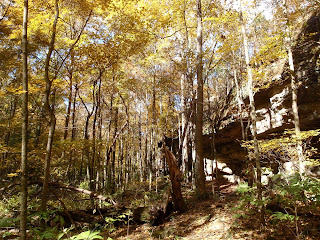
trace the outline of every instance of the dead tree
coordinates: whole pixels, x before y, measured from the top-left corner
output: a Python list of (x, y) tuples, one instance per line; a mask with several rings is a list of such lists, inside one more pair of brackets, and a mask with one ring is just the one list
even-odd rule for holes
[(166, 161), (168, 165), (169, 169), (170, 178), (172, 186), (172, 197), (176, 210), (181, 211), (179, 212), (184, 212), (187, 210), (181, 191), (181, 182), (183, 179), (182, 175), (178, 166), (177, 160), (176, 159), (171, 151), (170, 152), (164, 144), (163, 146), (163, 152), (165, 156)]

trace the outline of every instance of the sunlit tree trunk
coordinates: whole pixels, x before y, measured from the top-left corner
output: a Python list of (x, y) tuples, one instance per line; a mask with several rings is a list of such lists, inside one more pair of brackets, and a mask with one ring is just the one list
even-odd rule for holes
[(96, 95), (95, 93), (93, 97), (94, 99), (93, 103), (94, 105), (94, 117), (92, 127), (92, 138), (91, 153), (91, 157), (89, 160), (89, 170), (90, 178), (89, 176), (90, 182), (91, 190), (96, 190), (95, 187), (94, 181), (96, 174), (95, 175), (96, 165), (96, 160), (97, 162), (96, 155), (96, 144), (97, 126), (98, 116), (100, 107), (100, 103), (101, 85), (101, 79), (103, 71), (101, 69), (99, 75), (99, 76), (97, 80), (96, 80), (94, 84), (95, 89), (97, 84), (98, 85), (98, 89)]
[[(69, 87), (68, 102), (66, 116), (65, 120), (64, 133), (63, 139), (66, 140), (68, 135), (69, 126), (71, 111), (72, 101), (73, 91), (72, 93), (73, 83), (72, 79), (73, 77), (73, 73), (74, 72), (70, 71), (69, 76)], [(73, 61), (71, 61), (71, 64), (73, 64)]]
[(24, 92), (22, 96), (22, 112), (23, 116), (22, 131), (22, 135), (21, 158), (21, 191), (20, 224), (20, 239), (25, 240), (27, 239), (26, 229), (27, 225), (27, 194), (28, 196), (27, 187), (28, 176), (27, 167), (27, 160), (28, 145), (27, 147), (28, 139), (28, 133), (27, 135), (28, 127), (28, 61), (27, 63), (28, 51), (27, 31), (28, 25), (28, 0), (24, 0), (23, 25), (22, 45), (23, 57), (23, 69), (22, 84)]
[(188, 57), (189, 51), (189, 34), (186, 19), (186, 0), (184, 0), (184, 4), (183, 15), (185, 32), (184, 47), (185, 48), (184, 53), (184, 72), (181, 77), (181, 113), (182, 111), (181, 118), (182, 137), (181, 150), (181, 151), (182, 173), (186, 175), (186, 174), (188, 170), (188, 141), (189, 135), (188, 137), (189, 128), (188, 130), (189, 121), (187, 115), (187, 92), (189, 91), (188, 87), (189, 65)]
[[(250, 105), (250, 115), (252, 123), (252, 132), (254, 144), (254, 150), (255, 162), (257, 170), (257, 177), (256, 181), (257, 187), (257, 193), (258, 201), (262, 202), (262, 197), (261, 174), (261, 170), (260, 157), (257, 137), (256, 118), (256, 113), (254, 100), (253, 89), (253, 81), (252, 70), (250, 64), (249, 50), (247, 37), (245, 28), (245, 24), (243, 16), (243, 8), (242, 1), (240, 0), (241, 8), (240, 17), (241, 29), (243, 37), (243, 43), (245, 54), (245, 58), (247, 70), (248, 86), (248, 90)], [(260, 223), (264, 225), (264, 213), (262, 205), (259, 206)]]
[[(52, 27), (52, 33), (48, 52), (46, 56), (45, 65), (45, 81), (46, 85), (45, 94), (44, 106), (49, 117), (49, 130), (47, 142), (45, 162), (44, 172), (43, 191), (42, 199), (40, 208), (41, 212), (46, 212), (48, 193), (48, 185), (50, 177), (50, 172), (51, 156), (53, 140), (55, 130), (56, 122), (54, 104), (50, 104), (51, 89), (52, 83), (49, 77), (49, 69), (51, 57), (55, 45), (56, 35), (57, 24), (59, 16), (59, 9), (58, 0), (55, 0), (55, 18)], [(41, 224), (44, 229), (45, 226), (45, 221), (42, 219)], [(53, 97), (54, 100), (54, 96)]]
[[(68, 102), (65, 120), (64, 128), (64, 132), (63, 139), (66, 140), (68, 136), (70, 119), (71, 113), (72, 102), (73, 92), (73, 73), (72, 68), (69, 72), (69, 87)], [(69, 180), (70, 180), (72, 171), (71, 172), (72, 162), (72, 156), (71, 158), (72, 153), (71, 152), (69, 159), (69, 163), (66, 172), (66, 177), (67, 175)], [(73, 65), (73, 55), (72, 53), (71, 60), (71, 65)], [(62, 153), (62, 158), (64, 158), (65, 153), (65, 149)]]
[[(76, 103), (78, 90), (77, 87), (76, 88), (76, 90), (74, 94), (73, 102), (72, 117), (72, 127), (71, 136), (71, 140), (74, 140), (76, 136), (76, 127), (77, 129), (76, 124)], [(74, 85), (76, 86), (78, 85)]]
[(287, 4), (287, 0), (283, 0), (284, 12), (284, 13), (286, 20), (286, 37), (285, 41), (287, 50), (289, 67), (289, 73), (291, 80), (292, 103), (292, 109), (294, 121), (295, 130), (295, 134), (297, 138), (297, 144), (298, 162), (297, 166), (299, 173), (301, 177), (305, 171), (305, 167), (304, 158), (301, 139), (300, 121), (299, 117), (298, 108), (298, 89), (296, 81), (296, 77), (294, 65), (293, 55), (291, 46), (292, 44), (292, 39), (290, 29), (289, 30), (290, 25), (287, 12), (288, 10)]
[[(213, 118), (211, 117), (214, 116), (214, 111), (212, 108), (210, 99), (211, 99), (210, 89), (209, 85), (207, 89), (208, 105), (208, 111), (210, 116), (211, 134), (212, 138), (211, 145), (211, 154), (213, 154), (213, 158), (211, 167), (212, 181), (212, 192), (214, 196), (219, 197), (220, 189), (220, 183), (218, 175), (218, 169), (217, 154), (215, 140), (215, 123)], [(215, 191), (214, 187), (214, 183), (216, 183), (217, 189), (217, 191)], [(214, 167), (216, 171), (214, 176)], [(214, 165), (215, 162), (215, 167)], [(215, 177), (215, 182), (214, 180)]]
[[(71, 139), (71, 143), (72, 142), (75, 140), (76, 136), (76, 102), (78, 89), (76, 84), (75, 86), (76, 89), (73, 97), (72, 110), (71, 118), (72, 120)], [(75, 179), (76, 167), (74, 163), (74, 149), (71, 149), (69, 159), (69, 169), (72, 170), (72, 173), (67, 173), (69, 177), (70, 182), (72, 177), (72, 179)], [(79, 174), (77, 175), (80, 175), (80, 171)]]
[(142, 150), (143, 152), (142, 145), (142, 134), (141, 117), (141, 113), (139, 110), (138, 121), (138, 134), (139, 148), (137, 152), (137, 157), (139, 162), (140, 178), (140, 182), (144, 181), (143, 180), (144, 175), (143, 172), (143, 165)]
[(114, 110), (114, 116), (113, 120), (114, 126), (113, 142), (111, 149), (111, 193), (114, 193), (116, 189), (116, 181), (115, 177), (116, 173), (116, 169), (115, 164), (116, 156), (117, 142), (119, 142), (115, 139), (117, 138), (118, 126), (119, 108), (116, 106)]
[(196, 162), (196, 105), (195, 94), (197, 94), (193, 92), (194, 97), (193, 95), (192, 109), (192, 113), (190, 127), (190, 131), (191, 149), (191, 172), (190, 177), (189, 177), (192, 183), (193, 188), (196, 188), (195, 178), (196, 172), (196, 166), (195, 168)]
[(94, 149), (95, 147), (95, 159), (96, 159), (94, 164), (96, 168), (95, 170), (96, 172), (96, 182), (95, 189), (100, 191), (101, 187), (102, 182), (103, 184), (102, 177), (102, 169), (103, 171), (101, 160), (101, 152), (102, 132), (102, 126), (101, 107), (102, 109), (101, 98), (102, 75), (102, 71), (101, 69), (99, 80), (98, 90), (97, 99), (97, 106), (95, 119), (96, 118), (95, 122), (97, 122), (97, 133), (98, 145), (96, 144), (96, 140), (94, 140), (95, 142)]
[(205, 184), (205, 176), (204, 171), (203, 152), (202, 132), (203, 122), (203, 84), (202, 73), (203, 69), (202, 54), (202, 17), (201, 0), (196, 0), (197, 16), (197, 98), (196, 121), (196, 170), (195, 174), (196, 194), (198, 198), (205, 197), (206, 193)]
[(152, 97), (152, 121), (151, 134), (150, 145), (150, 149), (151, 155), (150, 153), (149, 168), (149, 189), (150, 191), (152, 186), (153, 170), (154, 166), (156, 162), (156, 77), (154, 74), (153, 78)]
[(118, 178), (117, 176), (118, 181), (119, 185), (118, 183), (120, 190), (123, 186), (123, 167), (124, 151), (124, 142), (123, 135), (121, 135), (121, 137), (119, 139), (119, 146), (118, 163)]
[(108, 128), (106, 141), (108, 145), (106, 150), (105, 163), (104, 174), (105, 184), (103, 185), (107, 186), (107, 190), (109, 191), (111, 182), (110, 175), (110, 154), (109, 145), (111, 141), (110, 139), (111, 137), (112, 118), (113, 110), (113, 100), (114, 98), (113, 93), (114, 95), (113, 91), (110, 97), (109, 117), (108, 120)]

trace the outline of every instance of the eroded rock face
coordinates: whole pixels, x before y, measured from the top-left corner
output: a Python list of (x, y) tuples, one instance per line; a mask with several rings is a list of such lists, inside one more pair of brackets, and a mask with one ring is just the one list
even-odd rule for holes
[[(320, 52), (320, 13), (315, 13), (307, 22), (298, 37), (297, 43), (293, 49), (294, 62), (296, 73), (296, 78), (299, 86), (298, 93), (298, 104), (301, 130), (320, 129), (320, 60), (319, 56)], [(292, 111), (291, 85), (288, 73), (287, 63), (283, 68), (284, 70), (280, 76), (274, 76), (274, 83), (269, 88), (261, 90), (255, 94), (255, 99), (257, 118), (258, 139), (271, 138), (274, 133), (282, 134), (285, 129), (289, 129), (294, 127)], [(238, 139), (241, 139), (241, 124), (236, 121), (231, 123), (217, 134), (216, 139), (217, 157), (219, 162), (227, 163), (228, 165), (236, 174), (240, 172), (244, 164), (246, 157), (245, 151), (240, 145)], [(213, 159), (211, 147), (212, 138), (207, 134), (204, 138), (204, 153), (206, 158)], [(320, 149), (319, 143), (314, 145)], [(247, 99), (244, 103), (248, 103)]]

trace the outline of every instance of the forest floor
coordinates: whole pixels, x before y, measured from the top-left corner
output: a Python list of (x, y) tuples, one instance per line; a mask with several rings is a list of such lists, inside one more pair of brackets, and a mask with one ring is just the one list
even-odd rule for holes
[[(186, 202), (188, 207), (188, 211), (182, 214), (174, 213), (170, 215), (164, 223), (158, 226), (152, 226), (149, 224), (131, 226), (128, 233), (128, 228), (119, 229), (111, 235), (112, 238), (117, 239), (130, 239), (134, 240), (147, 239), (190, 239), (194, 240), (199, 239), (246, 239), (244, 238), (235, 238), (235, 235), (232, 231), (232, 225), (234, 221), (233, 215), (234, 214), (231, 209), (233, 205), (237, 202), (238, 198), (235, 192), (236, 185), (231, 184), (221, 186), (221, 194), (220, 199), (210, 199), (202, 201), (197, 200), (194, 196), (186, 196)], [(210, 186), (208, 186), (209, 191)]]
[[(237, 219), (234, 218), (235, 213), (233, 208), (237, 205), (239, 198), (236, 192), (237, 185), (228, 183), (221, 185), (220, 198), (216, 199), (211, 198), (207, 200), (200, 201), (195, 198), (195, 196), (185, 193), (185, 197), (188, 208), (187, 212), (180, 214), (175, 212), (168, 217), (164, 223), (158, 226), (152, 226), (149, 224), (138, 225), (124, 226), (118, 229), (111, 234), (105, 234), (105, 240), (107, 236), (113, 239), (129, 239), (133, 240), (150, 239), (190, 239), (194, 240), (211, 239), (266, 239), (268, 236), (264, 233), (256, 229), (257, 219), (252, 219), (252, 225), (253, 229), (249, 229), (241, 224), (237, 224)], [(209, 182), (208, 187), (208, 191), (210, 191), (211, 185)]]
[[(153, 226), (149, 223), (140, 224), (133, 221), (134, 217), (128, 210), (134, 211), (138, 207), (143, 207), (157, 206), (162, 200), (163, 194), (161, 194), (169, 185), (168, 181), (163, 181), (158, 183), (156, 192), (154, 187), (150, 192), (148, 184), (137, 184), (132, 189), (119, 193), (116, 198), (117, 202), (121, 203), (122, 208), (117, 210), (114, 206), (108, 206), (115, 214), (103, 215), (101, 214), (89, 215), (87, 210), (85, 210), (86, 214), (80, 216), (92, 216), (80, 224), (81, 218), (77, 228), (83, 231), (84, 227), (98, 231), (102, 235), (104, 239), (138, 240), (151, 239), (188, 239), (192, 240), (221, 239), (249, 239), (258, 240), (263, 239), (270, 240), (299, 239), (312, 240), (320, 239), (320, 208), (307, 209), (300, 205), (299, 218), (297, 225), (294, 222), (287, 219), (275, 219), (270, 211), (265, 213), (266, 224), (262, 229), (260, 226), (258, 213), (253, 210), (253, 206), (247, 203), (241, 208), (243, 204), (240, 196), (237, 191), (238, 185), (227, 182), (228, 181), (221, 182), (219, 198), (211, 196), (205, 200), (201, 200), (197, 199), (190, 185), (183, 185), (182, 189), (184, 198), (188, 209), (185, 213), (172, 212), (166, 217), (164, 222), (157, 226)], [(120, 219), (117, 224), (109, 224), (108, 219)], [(212, 187), (211, 182), (207, 182), (207, 192), (212, 192)], [(7, 237), (17, 237), (16, 231), (14, 234), (1, 239), (10, 239)], [(78, 211), (69, 212), (74, 214), (81, 212), (81, 207)], [(129, 223), (125, 220), (131, 215)], [(0, 229), (0, 233), (5, 234), (4, 230)], [(278, 210), (267, 208), (275, 212)], [(11, 230), (18, 230), (17, 226)], [(72, 198), (71, 193), (67, 197)], [(101, 227), (99, 231), (97, 224)], [(44, 239), (42, 238), (32, 238), (35, 239)]]
[[(188, 239), (192, 240), (219, 239), (252, 239), (256, 240), (263, 239), (271, 240), (278, 239), (298, 239), (295, 235), (295, 229), (293, 224), (279, 223), (276, 224), (268, 222), (264, 228), (260, 228), (260, 226), (257, 213), (249, 216), (251, 217), (235, 217), (236, 213), (242, 213), (235, 209), (240, 203), (239, 197), (236, 191), (237, 185), (230, 183), (225, 183), (221, 185), (220, 193), (220, 197), (215, 199), (211, 196), (209, 199), (200, 201), (195, 198), (194, 194), (184, 192), (184, 196), (189, 210), (183, 214), (175, 212), (170, 215), (163, 224), (156, 226), (152, 226), (148, 224), (124, 226), (119, 228), (110, 234), (105, 233), (104, 238), (135, 240), (150, 239)], [(320, 232), (317, 230), (311, 234), (308, 234), (300, 239), (320, 239)], [(208, 191), (211, 191), (211, 183), (207, 184)], [(314, 221), (316, 225), (320, 225)], [(316, 228), (313, 225), (312, 229)]]

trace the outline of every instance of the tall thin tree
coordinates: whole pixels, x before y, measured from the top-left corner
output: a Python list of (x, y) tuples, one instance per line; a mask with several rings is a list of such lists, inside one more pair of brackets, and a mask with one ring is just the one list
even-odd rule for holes
[[(52, 82), (49, 77), (49, 68), (50, 64), (51, 56), (54, 50), (55, 43), (56, 37), (57, 26), (59, 15), (59, 9), (58, 0), (55, 0), (55, 18), (52, 27), (52, 33), (48, 51), (46, 56), (45, 65), (45, 74), (44, 78), (46, 86), (45, 91), (44, 108), (45, 106), (46, 111), (49, 116), (49, 130), (47, 142), (45, 162), (44, 172), (43, 191), (42, 199), (40, 209), (44, 213), (46, 210), (48, 196), (50, 173), (51, 156), (53, 140), (55, 130), (56, 122), (54, 104), (50, 105), (50, 99)], [(44, 229), (45, 226), (45, 221), (42, 219), (41, 224)]]
[(196, 194), (198, 198), (202, 198), (206, 195), (205, 182), (203, 155), (202, 129), (203, 127), (203, 79), (202, 75), (203, 71), (203, 62), (202, 60), (203, 56), (202, 46), (203, 48), (202, 35), (202, 25), (203, 27), (202, 18), (201, 0), (196, 0), (197, 18), (197, 75), (197, 91), (196, 114), (196, 161), (195, 176)]
[[(245, 59), (247, 71), (248, 85), (248, 91), (250, 106), (250, 116), (252, 124), (251, 127), (252, 127), (252, 131), (254, 146), (254, 151), (255, 161), (257, 172), (256, 185), (257, 183), (257, 197), (259, 202), (263, 201), (262, 200), (262, 195), (261, 174), (261, 170), (260, 157), (257, 137), (256, 116), (256, 112), (254, 99), (253, 88), (253, 81), (252, 70), (250, 64), (248, 41), (246, 33), (244, 17), (243, 16), (243, 7), (242, 0), (240, 0), (240, 20), (241, 28), (243, 39), (243, 43), (245, 55)], [(264, 212), (262, 207), (261, 205), (259, 206), (260, 222), (262, 224), (264, 224)]]
[(28, 0), (24, 0), (23, 25), (22, 46), (23, 62), (22, 87), (23, 85), (22, 104), (22, 113), (23, 117), (22, 128), (22, 136), (21, 159), (21, 206), (20, 211), (21, 209), (20, 218), (20, 235), (22, 240), (27, 239), (26, 231), (27, 221), (27, 165), (27, 153), (28, 149), (27, 145), (28, 141), (27, 133), (28, 129), (28, 61), (27, 63), (28, 55), (28, 43), (27, 39), (28, 17)]
[(299, 173), (301, 177), (305, 170), (304, 156), (303, 153), (302, 144), (300, 139), (301, 137), (300, 122), (298, 110), (298, 88), (296, 80), (296, 76), (295, 71), (293, 55), (291, 46), (292, 44), (292, 38), (290, 30), (290, 24), (288, 15), (288, 11), (287, 0), (283, 0), (283, 8), (284, 16), (286, 21), (285, 32), (286, 32), (285, 39), (285, 43), (288, 56), (289, 70), (289, 74), (291, 81), (292, 103), (292, 107), (293, 117), (295, 129), (295, 134), (297, 138), (297, 144), (298, 162), (297, 166)]

